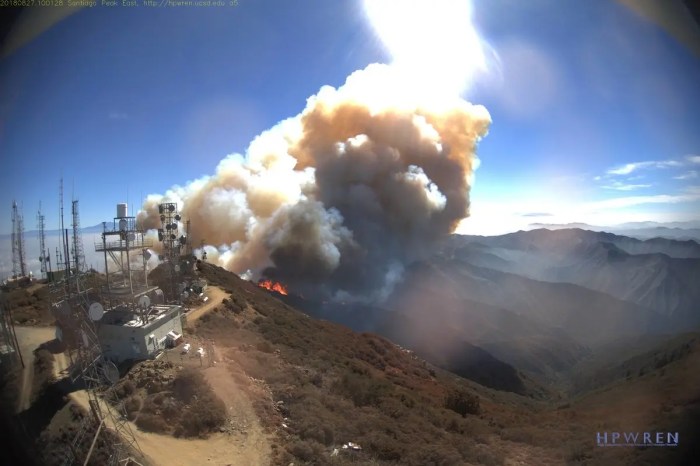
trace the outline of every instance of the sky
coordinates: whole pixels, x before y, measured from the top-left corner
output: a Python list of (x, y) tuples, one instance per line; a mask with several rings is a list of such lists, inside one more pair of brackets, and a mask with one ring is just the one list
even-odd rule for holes
[[(389, 63), (393, 58), (367, 18), (361, 1), (309, 1), (241, 0), (231, 7), (177, 6), (146, 7), (138, 0), (138, 7), (91, 7), (67, 16), (0, 59), (0, 234), (10, 233), (12, 199), (22, 205), (26, 229), (33, 229), (40, 201), (49, 229), (58, 227), (58, 186), (63, 176), (66, 206), (72, 198), (79, 199), (82, 226), (90, 226), (114, 218), (116, 203), (129, 202), (131, 210), (138, 209), (144, 196), (214, 173), (219, 161), (231, 153), (243, 153), (256, 135), (304, 109), (307, 99), (325, 85), (341, 86), (348, 75), (374, 62)], [(514, 231), (534, 222), (609, 225), (630, 221), (685, 221), (700, 220), (700, 58), (686, 45), (647, 17), (617, 1), (473, 0), (473, 22), (485, 47), (487, 66), (462, 93), (468, 101), (486, 106), (493, 120), (488, 134), (478, 145), (479, 164), (471, 191), (471, 216), (461, 223), (458, 232), (492, 234)]]

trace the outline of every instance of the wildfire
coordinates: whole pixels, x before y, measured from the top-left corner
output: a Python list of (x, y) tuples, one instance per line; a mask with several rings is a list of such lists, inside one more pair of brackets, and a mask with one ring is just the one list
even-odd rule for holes
[(283, 295), (288, 295), (288, 291), (286, 286), (278, 282), (275, 282), (271, 280), (266, 279), (262, 279), (258, 282), (258, 286), (259, 286), (268, 290), (273, 291), (279, 293)]

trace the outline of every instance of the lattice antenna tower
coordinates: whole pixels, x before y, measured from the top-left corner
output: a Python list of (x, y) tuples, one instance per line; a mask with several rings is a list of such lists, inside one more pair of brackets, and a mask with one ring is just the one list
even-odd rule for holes
[(39, 209), (37, 213), (37, 227), (39, 231), (40, 254), (39, 257), (42, 278), (47, 278), (47, 273), (49, 272), (50, 262), (50, 254), (46, 248), (45, 233), (45, 217), (41, 211), (41, 202), (39, 205)]
[(24, 368), (24, 364), (21, 353), (20, 348), (15, 331), (12, 315), (10, 309), (5, 309), (2, 303), (0, 301), (0, 347), (4, 346), (3, 352), (9, 352), (11, 356), (11, 364), (15, 364), (18, 360), (21, 364), (22, 368)]
[(190, 256), (191, 256), (192, 252), (191, 249), (191, 233), (190, 235), (191, 222), (189, 218), (186, 222), (186, 226), (185, 235), (186, 239), (185, 248), (185, 255)]
[[(86, 416), (78, 429), (74, 438), (68, 443), (63, 465), (88, 463), (89, 458), (79, 458), (80, 447), (95, 443), (104, 427), (111, 427), (117, 433), (115, 442), (109, 442), (110, 454), (109, 464), (121, 464), (130, 458), (132, 450), (142, 455), (140, 448), (127, 421), (123, 406), (120, 413), (110, 405), (111, 397), (115, 397), (114, 390), (103, 390), (115, 383), (118, 378), (118, 372), (115, 365), (104, 358), (95, 323), (104, 311), (99, 291), (87, 287), (86, 276), (78, 264), (74, 275), (66, 274), (64, 286), (52, 286), (52, 307), (57, 321), (61, 323), (61, 328), (67, 329), (68, 336), (62, 332), (57, 336), (69, 346), (68, 354), (73, 370), (71, 374), (72, 382), (82, 379), (87, 394), (92, 415)], [(74, 228), (79, 227), (78, 204), (74, 200), (73, 205)], [(95, 435), (91, 437), (87, 435), (92, 425), (98, 426)], [(99, 394), (104, 391), (106, 404), (101, 402)], [(74, 235), (74, 250), (79, 252), (80, 248), (76, 247)]]
[(170, 285), (168, 290), (164, 290), (168, 295), (171, 300), (179, 300), (176, 284), (179, 283), (181, 249), (187, 244), (187, 238), (183, 235), (179, 236), (179, 224), (182, 218), (178, 211), (177, 203), (161, 203), (159, 207), (161, 226), (158, 230), (158, 237), (163, 245), (163, 259), (166, 263), (170, 274)]
[[(90, 315), (91, 308), (100, 307), (100, 292), (86, 287), (85, 274), (80, 272), (79, 266), (71, 275), (68, 232), (64, 229), (63, 208), (63, 179), (60, 180), (59, 201), (61, 236), (61, 254), (55, 249), (60, 264), (65, 259), (64, 272), (62, 280), (52, 282), (49, 288), (51, 295), (51, 304), (54, 315), (65, 331), (57, 332), (57, 338), (65, 342), (69, 348), (67, 352), (71, 363), (71, 378), (74, 383), (79, 379), (83, 381), (87, 395), (92, 415), (85, 416), (72, 441), (67, 443), (63, 465), (86, 464), (90, 458), (79, 458), (81, 448), (95, 443), (104, 427), (108, 427), (117, 432), (116, 441), (109, 443), (110, 453), (108, 464), (120, 465), (131, 456), (133, 450), (142, 456), (141, 450), (127, 421), (125, 412), (116, 413), (109, 405), (109, 398), (115, 396), (113, 389), (105, 391), (107, 403), (101, 404), (98, 394), (115, 381), (113, 364), (104, 358), (97, 334), (97, 329)], [(91, 437), (87, 435), (94, 422), (98, 426), (95, 435)], [(79, 206), (74, 203), (74, 213)], [(79, 228), (79, 221), (73, 224)]]
[(24, 241), (24, 233), (23, 216), (15, 200), (13, 201), (12, 212), (12, 222), (13, 226), (12, 233), (13, 270), (13, 274), (16, 278), (27, 276), (27, 271)]
[[(109, 464), (120, 465), (130, 458), (133, 451), (142, 457), (142, 453), (129, 424), (123, 406), (118, 408), (115, 391), (109, 389), (118, 379), (118, 371), (115, 365), (104, 358), (93, 319), (104, 311), (98, 301), (90, 301), (95, 298), (95, 290), (88, 289), (79, 283), (84, 280), (84, 274), (78, 273), (72, 278), (71, 294), (56, 305), (64, 309), (63, 321), (72, 322), (67, 326), (73, 335), (73, 351), (69, 352), (71, 364), (76, 369), (72, 374), (72, 381), (82, 380), (87, 394), (91, 413), (84, 418), (74, 437), (67, 446), (63, 465), (67, 466), (75, 464), (87, 464), (88, 458), (80, 457), (81, 448), (96, 442), (104, 427), (110, 427), (116, 435), (114, 441), (109, 443), (110, 453)], [(89, 436), (90, 426), (96, 426), (95, 435)]]
[(61, 238), (61, 262), (63, 262), (63, 255), (66, 251), (66, 246), (64, 242), (63, 236), (64, 228), (64, 213), (63, 208), (64, 210), (63, 195), (63, 179), (61, 176), (60, 180), (59, 191), (59, 234)]
[(17, 248), (18, 245), (17, 240), (17, 206), (16, 201), (13, 201), (12, 208), (12, 225), (11, 238), (12, 250), (13, 272), (13, 278), (17, 278), (19, 271), (19, 256)]
[(74, 265), (76, 273), (85, 271), (86, 269), (85, 258), (81, 233), (80, 228), (80, 221), (78, 200), (74, 200), (72, 201), (73, 241), (72, 250), (74, 261)]

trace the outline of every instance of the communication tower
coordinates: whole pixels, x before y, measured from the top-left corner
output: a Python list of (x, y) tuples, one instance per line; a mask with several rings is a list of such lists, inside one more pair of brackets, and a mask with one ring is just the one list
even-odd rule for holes
[(39, 231), (39, 237), (40, 249), (39, 258), (41, 270), (41, 274), (44, 279), (48, 277), (50, 273), (50, 252), (46, 249), (45, 234), (45, 216), (41, 212), (41, 202), (37, 214), (37, 227)]
[[(110, 401), (115, 395), (113, 390), (104, 390), (118, 381), (119, 372), (114, 364), (105, 358), (100, 344), (95, 321), (99, 319), (104, 311), (100, 289), (94, 283), (90, 284), (90, 274), (86, 273), (81, 262), (82, 242), (80, 237), (78, 207), (77, 201), (73, 201), (73, 236), (72, 240), (75, 269), (71, 271), (71, 263), (68, 249), (70, 244), (67, 229), (61, 231), (62, 244), (65, 255), (65, 272), (59, 281), (55, 280), (50, 285), (52, 313), (57, 321), (56, 338), (67, 348), (66, 352), (71, 362), (71, 378), (73, 382), (82, 381), (88, 397), (91, 415), (85, 417), (72, 440), (67, 443), (64, 465), (81, 464), (88, 464), (92, 448), (88, 449), (87, 458), (83, 458), (80, 452), (90, 445), (94, 445), (101, 432), (105, 429), (112, 429), (115, 434), (114, 441), (109, 442), (110, 453), (109, 464), (118, 465), (129, 463), (132, 453), (141, 454), (139, 446), (127, 421), (125, 412), (119, 412)], [(60, 201), (61, 225), (63, 225), (63, 186), (61, 180)], [(94, 425), (96, 432), (93, 436), (88, 435)]]
[(72, 241), (73, 239), (72, 249), (74, 264), (74, 268), (76, 273), (85, 271), (86, 269), (82, 238), (80, 230), (80, 224), (78, 200), (72, 200), (72, 222), (73, 234)]
[(148, 261), (151, 256), (149, 249), (153, 247), (153, 242), (146, 237), (146, 232), (137, 225), (136, 218), (128, 215), (127, 204), (121, 203), (116, 205), (116, 215), (111, 226), (107, 222), (103, 222), (102, 242), (95, 243), (95, 251), (104, 253), (105, 271), (107, 281), (104, 295), (113, 305), (119, 302), (134, 303), (142, 296), (153, 292), (158, 287), (148, 286)]
[(14, 365), (19, 361), (24, 369), (24, 364), (17, 339), (12, 318), (11, 312), (5, 309), (2, 303), (0, 303), (0, 367), (6, 364)]
[(179, 225), (182, 219), (177, 207), (177, 203), (161, 203), (159, 207), (161, 226), (158, 230), (158, 239), (163, 245), (163, 253), (161, 260), (165, 263), (170, 275), (169, 285), (169, 289), (164, 290), (167, 294), (168, 298), (173, 301), (179, 301), (180, 297), (179, 294), (180, 290), (176, 288), (176, 284), (180, 282), (180, 261), (182, 248), (187, 246), (187, 237), (184, 235), (179, 235)]
[(16, 201), (13, 201), (12, 210), (12, 236), (13, 272), (14, 278), (26, 277), (27, 273), (26, 261), (24, 245), (24, 235), (23, 216), (17, 205)]

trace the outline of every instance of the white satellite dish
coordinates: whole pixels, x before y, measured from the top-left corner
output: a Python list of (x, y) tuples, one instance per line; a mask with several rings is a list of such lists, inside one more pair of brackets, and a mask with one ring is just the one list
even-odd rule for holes
[(60, 327), (56, 327), (55, 332), (55, 337), (59, 342), (63, 342), (63, 332), (61, 328)]
[(143, 308), (144, 309), (148, 308), (150, 306), (151, 302), (150, 298), (148, 296), (144, 295), (139, 298), (138, 303), (139, 307)]
[(93, 302), (89, 307), (88, 313), (91, 320), (94, 321), (98, 321), (101, 319), (105, 312), (104, 308), (100, 303), (96, 302)]
[(102, 374), (111, 385), (113, 385), (117, 383), (119, 379), (119, 371), (115, 364), (111, 361), (107, 361), (102, 368)]
[(128, 240), (131, 242), (135, 241), (136, 236), (135, 235), (134, 233), (129, 233), (128, 236)]

